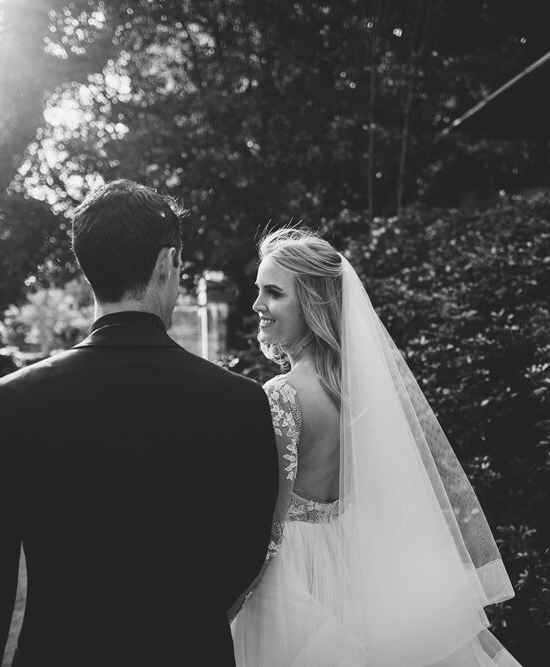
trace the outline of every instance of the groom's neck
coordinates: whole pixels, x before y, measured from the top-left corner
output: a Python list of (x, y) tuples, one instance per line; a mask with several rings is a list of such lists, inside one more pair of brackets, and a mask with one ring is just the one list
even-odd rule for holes
[(96, 320), (105, 315), (121, 312), (135, 311), (139, 312), (150, 313), (162, 318), (162, 313), (160, 312), (160, 308), (154, 306), (156, 305), (143, 300), (131, 299), (126, 299), (118, 302), (101, 302), (95, 301), (95, 310), (94, 319)]

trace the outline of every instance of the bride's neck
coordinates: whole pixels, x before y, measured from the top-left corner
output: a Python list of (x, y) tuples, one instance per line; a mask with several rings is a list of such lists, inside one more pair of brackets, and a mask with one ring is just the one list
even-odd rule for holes
[(291, 366), (291, 370), (295, 370), (298, 368), (314, 365), (313, 344), (313, 340), (309, 339), (301, 343), (294, 349), (286, 350), (287, 355)]

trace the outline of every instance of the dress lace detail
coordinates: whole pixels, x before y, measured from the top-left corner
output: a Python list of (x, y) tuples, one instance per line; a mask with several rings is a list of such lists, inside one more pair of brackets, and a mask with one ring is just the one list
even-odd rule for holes
[(304, 498), (293, 492), (291, 496), (287, 521), (299, 521), (313, 523), (327, 523), (331, 521), (340, 514), (340, 501), (336, 500), (332, 502), (322, 502)]
[(276, 376), (264, 385), (270, 406), (275, 434), (285, 452), (281, 454), (282, 458), (288, 462), (284, 467), (287, 479), (294, 482), (297, 472), (297, 450), (302, 424), (302, 417), (297, 398), (297, 393), (293, 386), (286, 381), (283, 376)]
[(302, 413), (299, 404), (296, 390), (286, 379), (285, 375), (278, 375), (265, 383), (264, 387), (270, 407), (279, 457), (279, 495), (271, 532), (272, 536), (268, 549), (266, 564), (276, 555), (282, 542), (284, 531), (284, 524), (288, 517), (289, 507), (292, 501), (292, 493), (297, 473), (298, 459), (298, 448), (302, 427)]

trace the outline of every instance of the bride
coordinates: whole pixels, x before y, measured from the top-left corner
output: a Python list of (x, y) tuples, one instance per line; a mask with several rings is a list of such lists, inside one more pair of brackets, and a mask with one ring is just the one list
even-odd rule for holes
[(475, 495), (434, 414), (401, 355), (379, 319), (352, 265), (327, 242), (307, 231), (284, 229), (268, 234), (259, 245), (261, 262), (257, 278), (258, 296), (253, 307), (260, 317), (258, 338), (265, 356), (291, 368), (266, 383), (280, 456), (280, 489), (273, 525), (273, 537), (263, 571), (233, 613), (232, 629), (237, 665), (247, 667), (520, 667), (518, 663), (489, 631), (484, 607), (514, 597), (512, 587), (489, 527)]

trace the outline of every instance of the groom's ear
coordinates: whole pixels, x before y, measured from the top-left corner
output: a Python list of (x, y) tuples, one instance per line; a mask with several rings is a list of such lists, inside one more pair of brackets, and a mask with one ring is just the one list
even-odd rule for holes
[(162, 285), (168, 278), (169, 273), (171, 269), (171, 261), (169, 255), (169, 250), (172, 250), (167, 247), (162, 247), (159, 252), (154, 266), (153, 275)]
[(169, 250), (172, 260), (172, 264), (173, 268), (178, 268), (180, 267), (181, 257), (181, 248), (179, 251), (176, 247), (171, 247)]
[(175, 270), (179, 270), (180, 265), (179, 261), (179, 252), (175, 247), (171, 246), (172, 247), (164, 247), (160, 249), (154, 268), (154, 275), (156, 275), (160, 283), (163, 284), (168, 280), (171, 273)]

